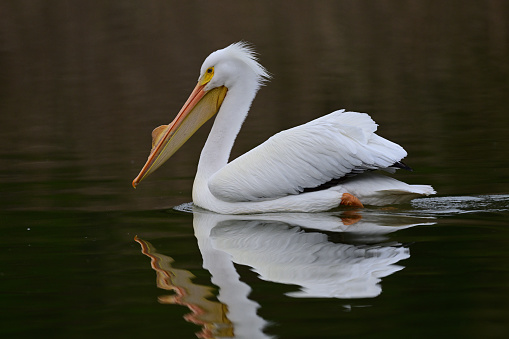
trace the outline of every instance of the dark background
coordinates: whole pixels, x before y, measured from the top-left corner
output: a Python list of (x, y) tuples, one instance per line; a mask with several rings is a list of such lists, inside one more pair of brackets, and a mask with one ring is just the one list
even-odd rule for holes
[[(414, 184), (432, 184), (446, 205), (481, 195), (509, 194), (509, 97), (509, 1), (72, 1), (0, 1), (0, 293), (0, 332), (9, 336), (100, 337), (163, 336), (190, 338), (199, 328), (182, 320), (187, 308), (157, 304), (157, 296), (166, 293), (156, 287), (154, 272), (133, 239), (136, 233), (176, 260), (177, 266), (192, 271), (198, 283), (210, 285), (210, 274), (201, 268), (201, 257), (193, 234), (192, 215), (171, 211), (172, 206), (191, 201), (191, 189), (199, 154), (211, 124), (205, 125), (171, 160), (134, 190), (130, 185), (149, 155), (151, 129), (172, 120), (196, 83), (201, 63), (210, 52), (241, 40), (252, 42), (273, 79), (258, 94), (232, 153), (235, 158), (277, 132), (342, 108), (369, 113), (379, 125), (379, 134), (402, 145), (410, 153), (405, 161), (415, 172), (395, 174), (398, 179)], [(411, 244), (411, 258), (401, 263), (408, 268), (384, 280), (380, 298), (350, 302), (332, 299), (307, 300), (286, 298), (283, 293), (296, 288), (262, 281), (245, 266), (237, 268), (253, 289), (251, 298), (261, 304), (259, 314), (274, 325), (267, 331), (283, 337), (386, 337), (394, 335), (417, 337), (503, 337), (507, 335), (508, 283), (507, 203), (489, 211), (478, 205), (475, 213), (439, 218), (437, 226), (400, 231), (389, 240)], [(345, 313), (345, 303), (361, 306), (351, 313)]]

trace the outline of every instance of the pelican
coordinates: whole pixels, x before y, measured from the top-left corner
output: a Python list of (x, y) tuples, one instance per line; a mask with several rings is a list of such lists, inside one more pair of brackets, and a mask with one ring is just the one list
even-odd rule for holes
[(339, 110), (299, 126), (278, 133), (250, 151), (228, 163), (234, 142), (258, 90), (270, 76), (263, 66), (259, 64), (252, 45), (242, 42), (238, 42), (210, 54), (202, 65), (198, 83), (176, 117), (170, 124), (157, 127), (152, 133), (152, 149), (147, 161), (133, 183), (133, 187), (168, 160), (206, 121), (216, 115), (212, 128), (201, 153), (193, 186), (193, 204), (219, 214), (240, 214), (278, 212), (313, 212), (326, 211), (342, 205), (361, 207), (365, 204), (378, 206), (406, 202), (413, 198), (434, 194), (433, 188), (428, 185), (410, 185), (374, 171), (383, 170), (392, 173), (398, 168), (411, 169), (400, 161), (408, 154), (401, 146), (375, 134), (377, 125), (368, 114)]

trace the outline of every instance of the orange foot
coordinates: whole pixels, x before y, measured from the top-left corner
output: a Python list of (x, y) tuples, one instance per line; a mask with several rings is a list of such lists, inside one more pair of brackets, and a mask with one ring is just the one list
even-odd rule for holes
[(353, 207), (363, 208), (364, 207), (363, 205), (358, 198), (348, 193), (344, 193), (342, 196), (340, 204), (341, 205)]

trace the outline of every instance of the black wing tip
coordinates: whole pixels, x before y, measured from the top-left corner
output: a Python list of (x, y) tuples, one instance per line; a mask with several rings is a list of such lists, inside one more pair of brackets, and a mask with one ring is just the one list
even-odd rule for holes
[(390, 167), (399, 169), (403, 169), (409, 171), (413, 171), (413, 169), (401, 161), (399, 161), (390, 166)]

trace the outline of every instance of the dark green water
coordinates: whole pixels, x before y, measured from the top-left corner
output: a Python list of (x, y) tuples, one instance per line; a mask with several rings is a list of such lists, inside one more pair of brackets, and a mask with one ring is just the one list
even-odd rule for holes
[[(90, 1), (0, 1), (0, 232), (0, 336), (72, 338), (154, 336), (176, 338), (217, 337), (257, 338), (369, 338), (374, 337), (451, 338), (504, 338), (509, 336), (509, 99), (509, 4), (504, 1), (397, 2), (389, 1), (252, 2)], [(169, 162), (133, 191), (131, 182), (148, 156), (151, 129), (172, 119), (193, 88), (202, 60), (212, 51), (242, 39), (255, 43), (261, 61), (275, 77), (258, 95), (231, 156), (235, 157), (280, 131), (341, 108), (369, 113), (379, 125), (379, 134), (403, 145), (410, 155), (405, 160), (415, 171), (394, 175), (405, 182), (433, 184), (439, 196), (388, 209), (372, 208), (323, 214), (299, 214), (226, 217), (195, 210), (188, 205), (198, 156), (211, 124), (207, 124)]]

